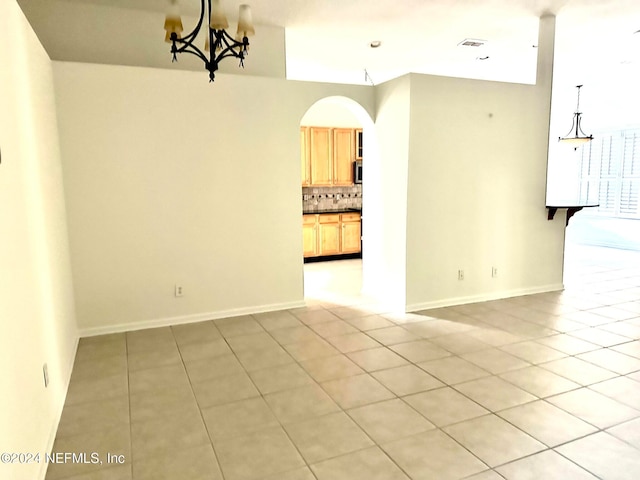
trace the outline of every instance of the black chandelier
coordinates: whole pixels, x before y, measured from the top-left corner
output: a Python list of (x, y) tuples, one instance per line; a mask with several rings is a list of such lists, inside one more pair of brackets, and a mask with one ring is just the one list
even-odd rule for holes
[[(244, 67), (244, 59), (248, 54), (249, 42), (248, 37), (255, 34), (252, 22), (250, 6), (245, 4), (240, 4), (237, 33), (233, 38), (226, 30), (229, 26), (219, 0), (201, 0), (201, 8), (199, 20), (193, 31), (187, 35), (182, 36), (183, 26), (178, 10), (177, 0), (170, 0), (170, 10), (165, 19), (164, 28), (166, 32), (165, 41), (171, 44), (172, 61), (177, 61), (177, 53), (189, 53), (201, 59), (205, 63), (205, 68), (209, 73), (210, 82), (215, 81), (215, 73), (218, 69), (220, 61), (228, 57), (234, 57), (239, 59), (239, 66)], [(205, 13), (209, 22), (204, 47), (204, 52), (197, 47), (194, 43), (205, 19)], [(205, 12), (205, 4), (207, 8)]]
[(581, 128), (581, 117), (582, 113), (579, 111), (580, 91), (583, 85), (579, 85), (575, 87), (578, 89), (576, 110), (574, 114), (572, 127), (565, 137), (559, 137), (559, 141), (571, 144), (574, 148), (575, 151), (579, 146), (592, 140), (593, 140), (593, 135), (586, 135)]

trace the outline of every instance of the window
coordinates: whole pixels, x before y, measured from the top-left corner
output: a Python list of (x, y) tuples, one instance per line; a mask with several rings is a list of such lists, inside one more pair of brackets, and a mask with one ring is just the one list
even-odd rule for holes
[(609, 132), (594, 136), (594, 140), (589, 143), (582, 148), (580, 163), (580, 201), (586, 203), (595, 202), (599, 203), (598, 213), (608, 216), (628, 218), (640, 218), (640, 129)]

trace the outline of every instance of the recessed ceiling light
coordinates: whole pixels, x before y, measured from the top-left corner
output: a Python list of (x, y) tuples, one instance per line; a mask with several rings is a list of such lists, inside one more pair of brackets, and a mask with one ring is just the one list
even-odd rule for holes
[(379, 40), (375, 40), (370, 42), (370, 47), (373, 48), (377, 48), (381, 46), (382, 42)]

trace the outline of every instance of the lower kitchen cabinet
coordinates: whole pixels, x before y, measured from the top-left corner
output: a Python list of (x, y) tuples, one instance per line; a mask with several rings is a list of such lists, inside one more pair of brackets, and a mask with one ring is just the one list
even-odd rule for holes
[(361, 250), (361, 216), (357, 213), (341, 214), (341, 253), (359, 253)]
[(317, 228), (315, 215), (303, 215), (303, 254), (305, 258), (310, 257), (314, 257), (318, 255)]
[(356, 212), (337, 214), (303, 214), (303, 249), (305, 258), (324, 256), (330, 256), (357, 253), (361, 251), (360, 237), (361, 233), (361, 215)]

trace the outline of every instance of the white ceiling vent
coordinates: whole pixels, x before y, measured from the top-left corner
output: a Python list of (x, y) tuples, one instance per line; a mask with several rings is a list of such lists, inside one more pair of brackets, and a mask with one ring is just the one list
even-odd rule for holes
[(480, 47), (484, 46), (487, 42), (486, 40), (475, 39), (467, 38), (458, 44), (458, 46), (471, 47)]

